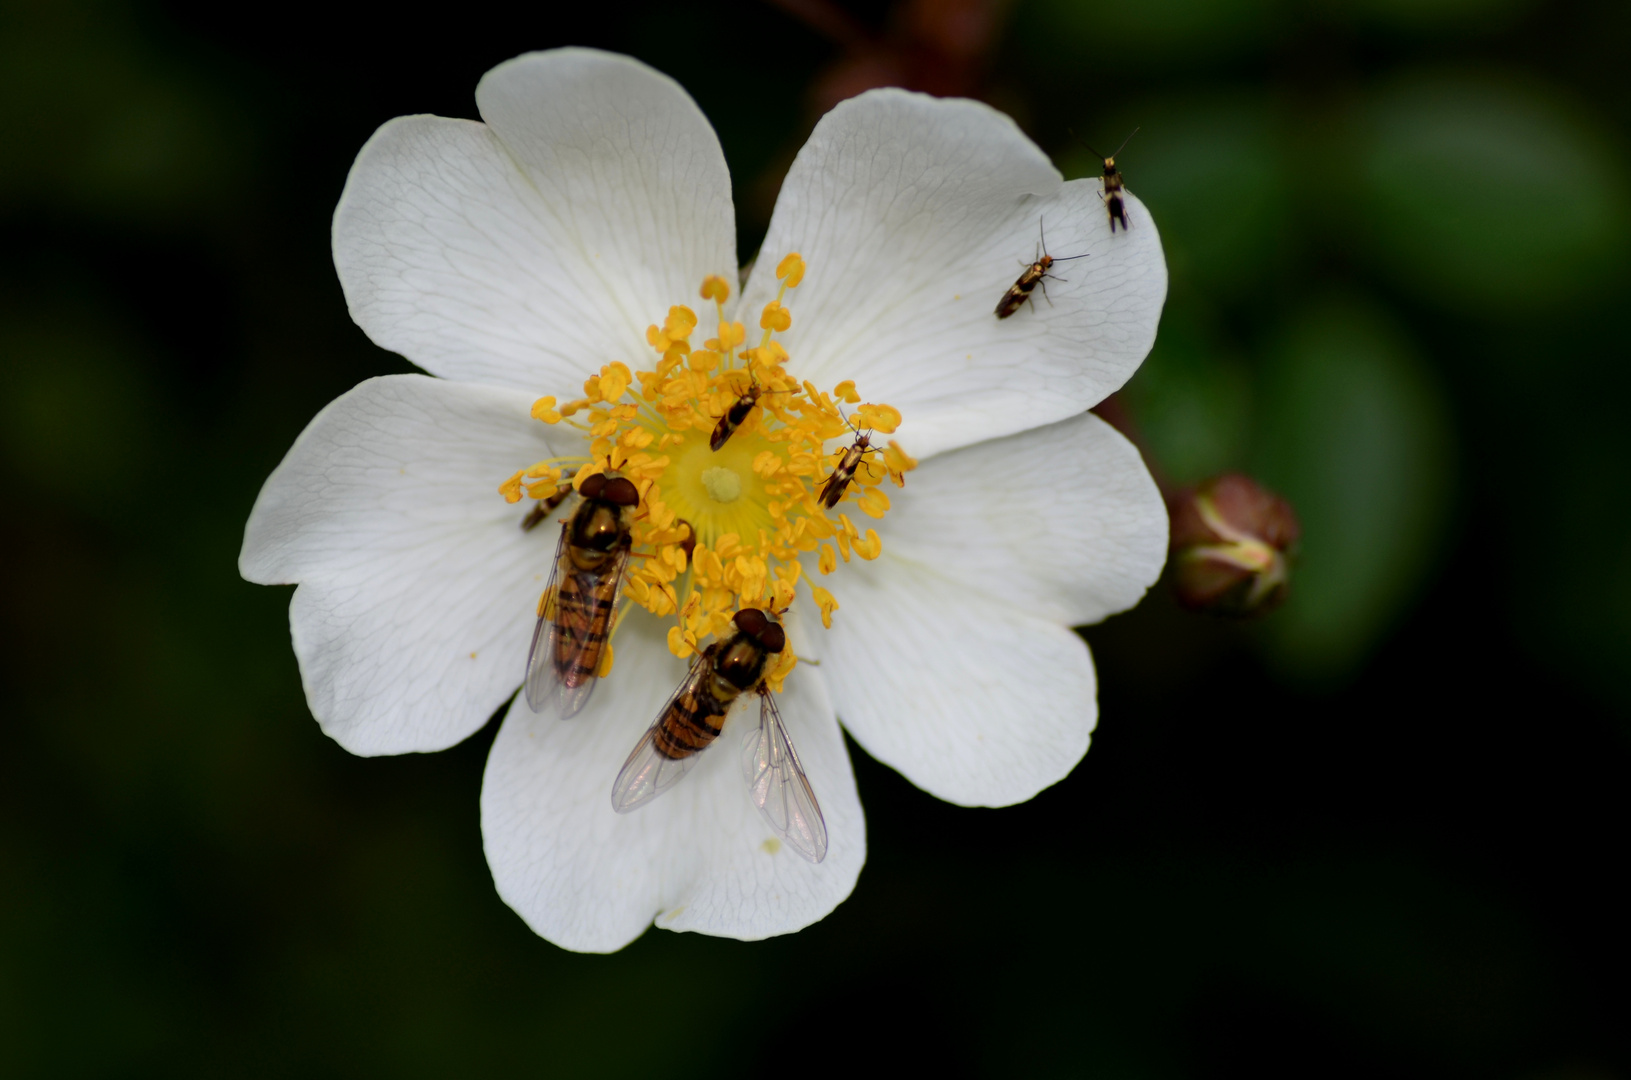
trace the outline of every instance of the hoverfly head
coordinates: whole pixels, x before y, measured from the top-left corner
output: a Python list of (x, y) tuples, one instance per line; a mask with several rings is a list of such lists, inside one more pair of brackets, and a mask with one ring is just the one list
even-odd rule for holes
[[(618, 476), (607, 479), (594, 497), (618, 506), (631, 507), (639, 504), (639, 491), (630, 480), (624, 477)], [(584, 484), (587, 488), (588, 481)]]
[(768, 653), (780, 653), (786, 646), (785, 630), (770, 614), (760, 609), (744, 608), (736, 613), (733, 620), (739, 632), (753, 640)]

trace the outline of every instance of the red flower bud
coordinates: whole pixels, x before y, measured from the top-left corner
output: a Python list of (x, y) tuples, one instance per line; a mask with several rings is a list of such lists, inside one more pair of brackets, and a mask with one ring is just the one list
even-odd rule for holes
[(1234, 617), (1251, 617), (1267, 613), (1283, 601), (1288, 587), (1289, 563), (1300, 535), (1300, 526), (1290, 505), (1243, 474), (1227, 473), (1180, 492), (1170, 500), (1173, 583), (1179, 603), (1192, 610)]

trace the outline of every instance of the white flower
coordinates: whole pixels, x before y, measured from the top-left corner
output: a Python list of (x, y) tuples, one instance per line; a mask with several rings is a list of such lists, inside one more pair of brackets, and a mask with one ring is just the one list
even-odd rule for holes
[[(733, 750), (713, 750), (673, 792), (629, 815), (614, 814), (607, 798), (619, 765), (687, 669), (666, 644), (667, 622), (634, 607), (617, 631), (615, 668), (572, 721), (511, 707), (492, 747), (481, 799), (485, 846), (500, 894), (538, 933), (572, 950), (616, 950), (651, 924), (750, 939), (791, 931), (824, 917), (852, 890), (865, 856), (864, 823), (837, 718), (869, 752), (932, 794), (966, 806), (1015, 804), (1065, 776), (1085, 752), (1096, 718), (1094, 669), (1085, 643), (1069, 628), (1133, 606), (1160, 572), (1168, 534), (1163, 502), (1134, 448), (1087, 409), (1127, 380), (1152, 345), (1166, 276), (1154, 221), (1129, 197), (1132, 230), (1111, 236), (1096, 180), (1067, 182), (1008, 118), (979, 103), (879, 90), (842, 104), (820, 122), (786, 178), (763, 249), (735, 312), (756, 313), (777, 295), (776, 260), (796, 250), (809, 272), (785, 302), (795, 321), (781, 336), (788, 376), (828, 389), (844, 380), (899, 410), (898, 442), (921, 461), (876, 527), (883, 551), (850, 562), (829, 582), (840, 608), (826, 631), (796, 601), (788, 630), (804, 664), (787, 676), (780, 708), (827, 816), (829, 857), (815, 865), (779, 850), (749, 801)], [(586, 455), (581, 433), (532, 418), (540, 395), (568, 395), (614, 361), (637, 373), (656, 364), (647, 329), (714, 275), (734, 276), (733, 212), (725, 160), (707, 120), (675, 82), (627, 58), (569, 48), (524, 56), (489, 71), (476, 90), (483, 123), (414, 115), (385, 124), (359, 154), (334, 219), (334, 257), (353, 317), (371, 338), (437, 376), (393, 376), (366, 381), (319, 413), (265, 485), (247, 526), (240, 570), (255, 583), (295, 583), (291, 629), (310, 708), (328, 735), (358, 755), (440, 750), (464, 739), (516, 693), (558, 529), (519, 530), (522, 510), (495, 494), (497, 484), (534, 461)], [(1041, 224), (1055, 256), (1080, 254), (1019, 314), (998, 321), (992, 308), (1034, 253)], [(812, 553), (803, 580), (820, 579)]]

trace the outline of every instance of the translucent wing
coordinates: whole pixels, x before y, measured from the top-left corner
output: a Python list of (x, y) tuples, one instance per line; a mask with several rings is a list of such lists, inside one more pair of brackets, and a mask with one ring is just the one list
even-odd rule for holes
[(675, 692), (659, 712), (656, 719), (643, 735), (625, 762), (612, 786), (612, 805), (619, 814), (631, 811), (663, 794), (692, 769), (700, 758), (701, 750), (679, 758), (669, 757), (659, 749), (658, 736), (665, 726), (671, 723), (677, 706), (694, 698), (704, 685), (711, 668), (711, 662), (706, 655), (699, 655)]
[(552, 701), (552, 692), (556, 682), (553, 665), (549, 659), (554, 653), (551, 631), (552, 623), (553, 599), (556, 593), (570, 520), (563, 521), (544, 596), (545, 600), (536, 624), (528, 655), (524, 685), (525, 698), (530, 709), (535, 712), (542, 712)]
[(823, 816), (811, 786), (788, 737), (772, 693), (764, 685), (760, 685), (760, 723), (744, 740), (742, 761), (752, 800), (769, 826), (801, 856), (814, 863), (821, 863), (827, 851), (828, 839)]
[(525, 698), (533, 712), (551, 711), (564, 720), (574, 716), (586, 705), (598, 681), (597, 675), (610, 634), (628, 553), (622, 550), (608, 567), (600, 572), (573, 571), (566, 553), (566, 538), (571, 522), (564, 522), (546, 595), (549, 599), (535, 626), (527, 663)]

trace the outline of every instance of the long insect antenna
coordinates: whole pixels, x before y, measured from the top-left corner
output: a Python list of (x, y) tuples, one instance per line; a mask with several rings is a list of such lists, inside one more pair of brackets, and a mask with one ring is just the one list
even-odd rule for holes
[(1101, 154), (1078, 133), (1071, 127), (1067, 126), (1067, 130), (1083, 147), (1087, 149), (1096, 157), (1104, 160), (1104, 155)]
[(1135, 126), (1135, 129), (1125, 138), (1123, 142), (1111, 156), (1107, 159), (1112, 161), (1119, 156), (1121, 152), (1125, 147), (1138, 132), (1140, 128)]
[(841, 418), (852, 431), (859, 437), (861, 433), (849, 420), (847, 416), (843, 413), (842, 408), (835, 403), (835, 408), (839, 413)]
[(1107, 162), (1113, 162), (1125, 147), (1142, 127), (1136, 127), (1123, 141), (1112, 154), (1107, 156), (1102, 154), (1071, 128), (1067, 128), (1071, 135), (1095, 156)]
[(848, 417), (843, 414), (842, 409), (834, 404), (848, 427), (855, 433), (858, 439), (865, 438), (869, 440), (872, 429), (870, 429), (864, 434), (849, 421)]

